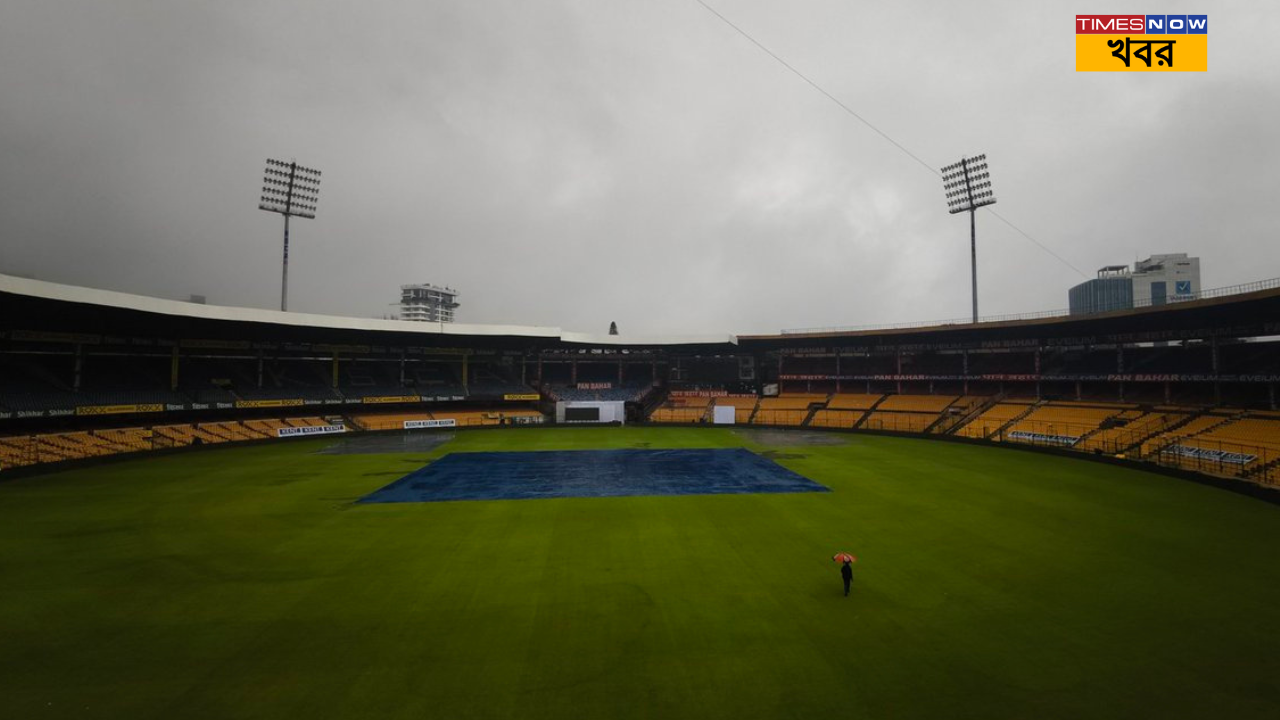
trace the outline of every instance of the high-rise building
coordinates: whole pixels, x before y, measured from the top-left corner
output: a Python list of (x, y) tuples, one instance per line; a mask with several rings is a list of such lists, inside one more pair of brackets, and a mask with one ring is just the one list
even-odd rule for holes
[(1133, 296), (1135, 306), (1160, 305), (1171, 302), (1193, 299), (1200, 294), (1200, 259), (1189, 257), (1186, 253), (1153, 255), (1149, 258), (1135, 263), (1133, 278)]
[(1133, 307), (1133, 281), (1128, 265), (1105, 266), (1098, 270), (1096, 278), (1077, 285), (1069, 290), (1069, 308), (1071, 314), (1087, 314), (1119, 309), (1128, 309)]
[(401, 299), (399, 305), (399, 319), (408, 321), (431, 322), (453, 322), (455, 318), (455, 311), (459, 304), (456, 300), (458, 292), (453, 289), (426, 284), (401, 285)]
[(1201, 290), (1199, 260), (1183, 253), (1157, 255), (1135, 262), (1132, 272), (1127, 266), (1119, 265), (1107, 266), (1099, 270), (1096, 278), (1077, 285), (1069, 290), (1069, 306), (1071, 314), (1086, 314), (1148, 306), (1193, 299), (1199, 296)]

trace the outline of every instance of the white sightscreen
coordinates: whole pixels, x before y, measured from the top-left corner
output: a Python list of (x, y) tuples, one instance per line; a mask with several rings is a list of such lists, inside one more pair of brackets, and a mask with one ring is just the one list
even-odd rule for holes
[[(556, 423), (625, 423), (625, 403), (620, 401), (562, 401), (556, 403)], [(593, 416), (592, 410), (598, 411), (598, 415)]]

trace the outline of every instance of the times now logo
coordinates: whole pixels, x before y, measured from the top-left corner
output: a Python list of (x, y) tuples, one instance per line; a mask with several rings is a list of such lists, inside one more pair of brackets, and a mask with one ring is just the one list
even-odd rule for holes
[(1208, 15), (1141, 14), (1095, 15), (1075, 15), (1076, 70), (1094, 72), (1150, 72), (1207, 71)]
[(1076, 34), (1109, 34), (1113, 35), (1122, 33), (1145, 34), (1207, 34), (1208, 28), (1207, 15), (1076, 15)]

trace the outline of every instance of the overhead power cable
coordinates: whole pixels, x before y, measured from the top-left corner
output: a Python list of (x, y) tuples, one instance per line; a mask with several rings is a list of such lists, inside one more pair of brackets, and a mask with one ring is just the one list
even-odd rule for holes
[[(941, 177), (941, 173), (891, 136), (873, 124), (842, 101), (778, 55), (703, 0), (693, 0), (698, 4), (755, 46), (862, 124), (909, 157), (936, 177)], [(983, 208), (990, 214), (1014, 230), (1023, 237), (1086, 279), (1087, 275), (1048, 247), (1040, 242), (1007, 219), (989, 208)]]

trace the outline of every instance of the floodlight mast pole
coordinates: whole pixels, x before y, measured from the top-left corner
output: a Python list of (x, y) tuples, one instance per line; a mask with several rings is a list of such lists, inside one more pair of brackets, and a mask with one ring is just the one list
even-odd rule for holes
[(283, 257), (282, 262), (282, 281), (281, 312), (287, 312), (287, 287), (289, 232), (289, 219), (291, 214), (294, 179), (296, 175), (296, 161), (291, 161), (290, 165), (289, 182), (286, 198), (286, 205), (284, 213)]
[(965, 178), (966, 193), (969, 201), (971, 224), (971, 276), (972, 298), (972, 323), (977, 324), (979, 320), (976, 263), (976, 208), (973, 202), (972, 188), (969, 179), (968, 160), (962, 157), (962, 167)]
[(958, 162), (943, 168), (942, 172), (949, 213), (954, 214), (967, 211), (970, 215), (971, 249), (972, 322), (976, 324), (978, 320), (978, 299), (976, 261), (976, 210), (981, 207), (997, 202), (992, 191), (985, 153), (971, 158), (964, 157)]
[(979, 314), (978, 307), (977, 275), (976, 270), (976, 210), (970, 209), (971, 223), (971, 273), (972, 295), (972, 321), (974, 324), (978, 323)]
[(288, 265), (289, 224), (289, 215), (285, 213), (284, 218), (283, 253), (282, 269), (281, 312), (287, 312), (287, 287)]
[(297, 165), (296, 161), (284, 162), (268, 158), (259, 209), (278, 213), (284, 216), (281, 297), (281, 311), (287, 311), (288, 264), (289, 254), (289, 226), (291, 217), (315, 218), (321, 171)]

